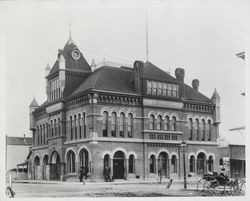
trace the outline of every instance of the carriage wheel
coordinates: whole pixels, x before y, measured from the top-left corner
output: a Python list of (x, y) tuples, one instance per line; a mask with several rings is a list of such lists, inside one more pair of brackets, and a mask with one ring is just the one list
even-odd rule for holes
[(221, 194), (220, 187), (218, 180), (213, 177), (210, 177), (210, 178), (206, 180), (204, 184), (203, 189), (206, 195), (211, 196), (217, 196)]
[(235, 195), (236, 191), (236, 189), (233, 184), (232, 181), (228, 181), (224, 186), (223, 193), (223, 195), (227, 196), (231, 196)]
[(240, 181), (238, 185), (238, 186), (235, 187), (234, 194), (236, 196), (241, 195), (245, 195), (245, 189), (246, 191), (245, 182), (244, 181)]
[(197, 191), (200, 196), (205, 196), (204, 188), (203, 188), (206, 181), (204, 178), (202, 178), (198, 181), (197, 186)]

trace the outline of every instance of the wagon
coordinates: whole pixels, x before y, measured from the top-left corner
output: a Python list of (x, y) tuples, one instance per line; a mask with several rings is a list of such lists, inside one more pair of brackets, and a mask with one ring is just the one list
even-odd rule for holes
[(239, 180), (241, 181), (229, 179), (226, 177), (217, 174), (209, 175), (211, 174), (206, 174), (198, 181), (197, 186), (197, 190), (201, 195), (206, 196), (222, 196), (220, 195), (228, 196), (239, 195), (243, 193), (244, 189), (245, 181), (243, 180)]

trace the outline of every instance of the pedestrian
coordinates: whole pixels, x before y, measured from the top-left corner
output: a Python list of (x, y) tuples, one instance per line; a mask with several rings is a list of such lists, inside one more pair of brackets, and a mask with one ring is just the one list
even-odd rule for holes
[(79, 177), (81, 183), (83, 180), (84, 172), (84, 168), (82, 167), (80, 167), (80, 170)]
[(103, 174), (106, 182), (111, 182), (110, 175), (110, 168), (107, 164), (106, 166), (105, 164)]
[(223, 177), (226, 181), (229, 181), (229, 178), (227, 174), (226, 173), (226, 169), (223, 167), (220, 172), (219, 176)]

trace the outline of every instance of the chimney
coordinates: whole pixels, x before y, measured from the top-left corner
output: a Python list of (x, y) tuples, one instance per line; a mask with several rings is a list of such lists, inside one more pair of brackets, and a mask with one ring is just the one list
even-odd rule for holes
[(185, 72), (186, 71), (182, 68), (177, 68), (175, 71), (175, 73), (176, 79), (180, 81), (180, 82), (184, 82)]
[(134, 79), (135, 91), (137, 92), (141, 92), (142, 88), (141, 90), (141, 78), (143, 74), (143, 70), (144, 64), (142, 61), (135, 61), (134, 64)]
[(199, 85), (199, 80), (198, 79), (194, 79), (192, 82), (192, 86), (195, 91), (198, 91)]

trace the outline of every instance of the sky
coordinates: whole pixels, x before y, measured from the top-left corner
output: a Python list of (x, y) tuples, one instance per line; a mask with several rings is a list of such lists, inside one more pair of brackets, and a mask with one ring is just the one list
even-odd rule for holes
[(193, 79), (199, 79), (200, 83), (199, 91), (210, 98), (215, 88), (216, 88), (221, 98), (221, 116), (220, 135), (227, 135), (229, 129), (245, 125), (245, 97), (241, 95), (245, 88), (245, 62), (235, 55), (245, 49), (245, 36), (250, 34), (246, 19), (250, 19), (250, 4), (245, 0), (231, 1), (160, 1), (90, 1), (73, 1), (69, 2), (59, 1), (26, 1), (16, 2), (10, 1), (0, 2), (0, 28), (1, 96), (1, 133), (11, 136), (30, 136), (29, 125), (29, 106), (34, 96), (40, 105), (46, 100), (45, 87), (45, 68), (48, 62), (51, 67), (56, 60), (58, 49), (63, 48), (68, 39), (70, 30), (74, 41), (90, 64), (93, 58), (96, 62), (107, 60), (132, 65), (135, 60), (146, 61), (146, 13), (148, 13), (148, 27), (149, 61), (174, 76), (174, 70), (179, 67), (185, 69), (185, 82), (190, 85)]

